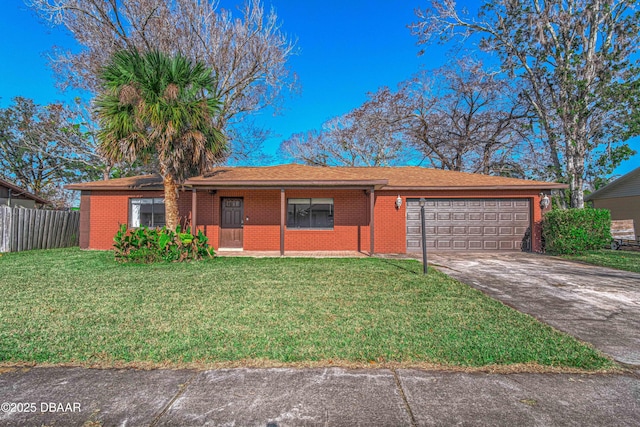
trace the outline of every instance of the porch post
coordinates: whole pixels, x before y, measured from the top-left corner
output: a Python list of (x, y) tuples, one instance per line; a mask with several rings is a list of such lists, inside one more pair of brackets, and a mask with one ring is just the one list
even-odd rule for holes
[(285, 192), (284, 188), (281, 188), (281, 204), (280, 227), (280, 255), (282, 256), (284, 255), (285, 241), (285, 229), (286, 209), (286, 205)]
[(198, 232), (196, 231), (197, 221), (196, 215), (197, 209), (197, 197), (196, 195), (197, 193), (195, 188), (192, 188), (192, 204), (191, 211), (192, 209), (191, 218), (191, 231), (194, 235)]
[(375, 192), (374, 188), (372, 188), (369, 195), (370, 197), (370, 255), (373, 255), (375, 251), (374, 240), (374, 214), (375, 196)]

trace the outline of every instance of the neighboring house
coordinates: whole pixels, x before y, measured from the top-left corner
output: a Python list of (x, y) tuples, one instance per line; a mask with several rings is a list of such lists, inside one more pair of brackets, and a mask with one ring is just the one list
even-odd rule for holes
[(39, 208), (50, 203), (46, 200), (31, 193), (7, 181), (0, 179), (0, 206), (3, 205), (13, 207), (35, 208)]
[(632, 171), (585, 197), (585, 201), (592, 201), (595, 208), (610, 209), (612, 220), (618, 220), (633, 219), (635, 224), (635, 229), (637, 233), (640, 228), (640, 167)]
[[(532, 250), (540, 251), (541, 194), (567, 185), (414, 167), (318, 167), (290, 164), (270, 167), (219, 167), (204, 175), (187, 180), (179, 194), (180, 214), (188, 224), (195, 223), (208, 237), (215, 248), (233, 248), (250, 251), (356, 251), (382, 253), (420, 252), (420, 198), (425, 198), (427, 248), (441, 250), (519, 250), (527, 230), (531, 229)], [(163, 226), (165, 219), (162, 181), (159, 176), (150, 175), (69, 185), (65, 188), (81, 191), (80, 247), (94, 249), (110, 249), (120, 224), (132, 226)]]

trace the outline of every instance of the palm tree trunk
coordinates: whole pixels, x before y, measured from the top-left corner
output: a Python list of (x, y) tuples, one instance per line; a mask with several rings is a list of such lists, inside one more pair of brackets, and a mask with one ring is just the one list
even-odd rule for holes
[(175, 230), (179, 223), (178, 194), (178, 186), (175, 180), (170, 174), (166, 174), (163, 179), (164, 187), (165, 211), (167, 229)]

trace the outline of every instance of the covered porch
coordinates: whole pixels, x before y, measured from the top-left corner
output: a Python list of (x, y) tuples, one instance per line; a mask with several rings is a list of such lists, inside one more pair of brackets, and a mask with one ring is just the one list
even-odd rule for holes
[[(185, 184), (191, 194), (190, 222), (193, 228), (200, 228), (204, 225), (198, 215), (200, 200), (212, 200), (217, 231), (212, 236), (212, 242), (220, 256), (242, 256), (265, 257), (283, 256), (300, 257), (364, 257), (375, 253), (375, 213), (376, 191), (386, 184), (386, 180), (365, 179), (333, 180), (315, 180), (295, 179), (264, 181), (250, 180), (220, 179), (219, 175), (211, 177), (204, 176), (188, 180)], [(300, 228), (292, 225), (290, 207), (302, 198), (315, 201), (325, 200), (321, 203), (336, 203), (335, 223), (318, 228)], [(233, 222), (226, 219), (225, 202), (235, 198), (233, 209), (240, 210)], [(258, 235), (270, 242), (268, 247), (256, 247), (255, 240)], [(345, 233), (351, 234), (358, 243), (345, 248)], [(226, 237), (230, 232), (242, 237), (234, 239), (233, 245), (225, 245)], [(325, 241), (320, 247), (304, 244), (318, 239)]]

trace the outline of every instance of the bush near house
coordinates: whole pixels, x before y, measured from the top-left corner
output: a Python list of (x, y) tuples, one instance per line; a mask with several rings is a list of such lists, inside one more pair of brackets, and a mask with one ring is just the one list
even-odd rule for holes
[(213, 248), (208, 245), (208, 238), (200, 231), (195, 235), (191, 233), (189, 227), (183, 233), (179, 225), (175, 231), (165, 228), (151, 228), (143, 227), (136, 229), (129, 230), (124, 223), (114, 237), (115, 260), (123, 262), (143, 263), (166, 262), (179, 262), (189, 260), (197, 260), (207, 257), (211, 257), (215, 254)]
[(555, 209), (547, 213), (543, 219), (542, 226), (546, 252), (556, 254), (578, 254), (593, 250), (600, 249), (611, 242), (611, 236), (610, 232), (611, 222), (610, 210), (585, 208), (583, 209), (569, 209), (565, 210)]

